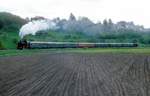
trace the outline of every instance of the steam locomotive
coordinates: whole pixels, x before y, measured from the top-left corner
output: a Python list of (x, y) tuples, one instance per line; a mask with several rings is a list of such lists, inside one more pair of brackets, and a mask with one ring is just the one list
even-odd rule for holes
[(114, 47), (118, 47), (116, 48), (123, 47), (138, 47), (138, 44), (136, 43), (83, 43), (79, 42), (81, 43), (75, 42), (40, 42), (32, 41), (20, 40), (17, 45), (17, 49), (25, 49), (23, 48), (28, 49), (41, 49), (56, 48), (99, 48)]

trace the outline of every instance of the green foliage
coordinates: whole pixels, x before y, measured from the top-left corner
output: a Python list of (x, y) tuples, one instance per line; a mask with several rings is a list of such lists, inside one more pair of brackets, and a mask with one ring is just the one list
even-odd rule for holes
[(143, 33), (131, 31), (126, 31), (124, 32), (104, 32), (99, 34), (98, 37), (101, 41), (108, 42), (131, 42), (129, 43), (134, 42), (141, 43), (139, 42), (141, 38), (144, 38), (142, 37)]
[(17, 38), (13, 38), (12, 41), (14, 44), (17, 44), (18, 40)]
[(18, 16), (8, 13), (4, 12), (0, 12), (0, 39), (1, 43), (0, 47), (1, 47), (0, 49), (7, 48), (5, 49), (9, 49), (16, 48), (16, 43), (17, 43), (19, 38), (18, 36), (18, 32), (21, 26), (26, 23), (26, 21)]
[(25, 25), (26, 21), (18, 16), (14, 15), (10, 13), (2, 12), (0, 12), (0, 29), (3, 29), (8, 31), (15, 30), (15, 31), (19, 29), (17, 28), (20, 28), (24, 23)]
[(48, 31), (46, 35), (44, 34), (46, 33), (42, 34), (39, 35), (39, 33), (35, 35), (36, 36), (30, 35), (26, 36), (27, 41), (28, 40), (37, 41), (44, 41), (59, 42), (89, 42), (90, 39), (91, 38), (82, 32), (62, 32)]
[(2, 41), (0, 41), (0, 50), (5, 49), (3, 43), (2, 45)]

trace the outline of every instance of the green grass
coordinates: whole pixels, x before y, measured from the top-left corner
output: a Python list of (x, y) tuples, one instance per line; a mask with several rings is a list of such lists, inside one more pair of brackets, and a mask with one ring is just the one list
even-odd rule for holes
[(41, 54), (54, 53), (112, 53), (119, 54), (117, 53), (121, 54), (119, 53), (128, 54), (150, 54), (150, 48), (79, 48), (75, 49), (71, 48), (67, 48), (65, 49), (33, 49), (17, 50), (0, 50), (0, 56), (5, 56), (20, 55), (28, 55), (39, 54), (43, 53)]

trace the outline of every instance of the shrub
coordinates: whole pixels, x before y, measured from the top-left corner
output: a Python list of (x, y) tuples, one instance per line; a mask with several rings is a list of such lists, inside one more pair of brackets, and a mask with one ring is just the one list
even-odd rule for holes
[(13, 38), (12, 41), (14, 44), (17, 44), (18, 40), (17, 38)]
[(0, 50), (1, 50), (5, 49), (4, 44), (3, 46), (2, 41), (0, 41)]

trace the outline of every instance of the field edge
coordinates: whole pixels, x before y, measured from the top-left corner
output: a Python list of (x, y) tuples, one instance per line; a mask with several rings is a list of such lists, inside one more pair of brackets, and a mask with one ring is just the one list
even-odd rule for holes
[(18, 50), (14, 49), (10, 50), (0, 50), (0, 56), (6, 56), (21, 55), (25, 55), (40, 54), (59, 53), (112, 53), (116, 54), (120, 53), (125, 54), (150, 54), (150, 48), (144, 48), (140, 47), (142, 48), (76, 48), (78, 49), (71, 48), (59, 49), (61, 48), (57, 49), (32, 49)]

